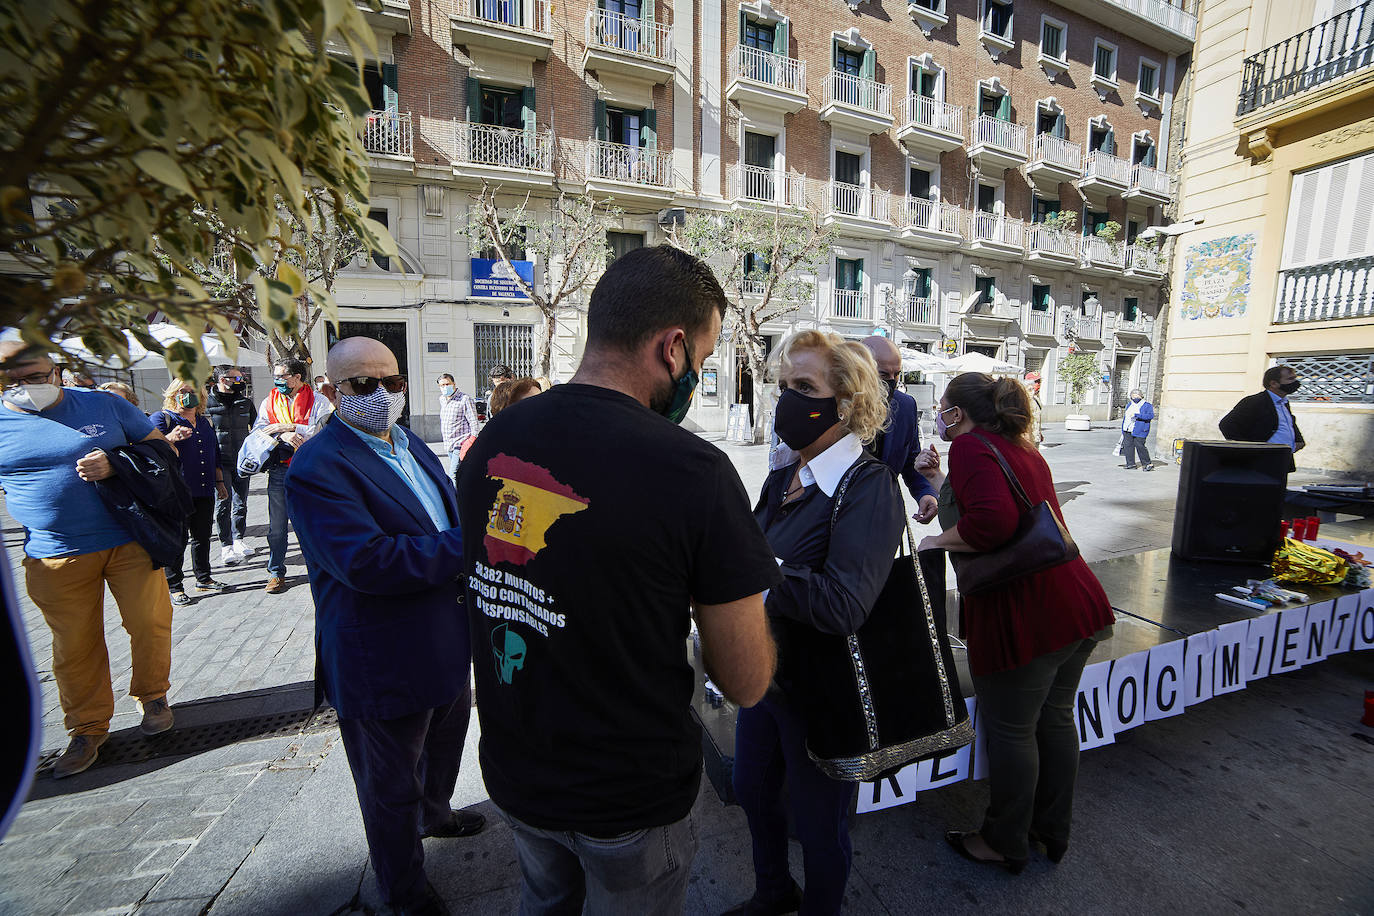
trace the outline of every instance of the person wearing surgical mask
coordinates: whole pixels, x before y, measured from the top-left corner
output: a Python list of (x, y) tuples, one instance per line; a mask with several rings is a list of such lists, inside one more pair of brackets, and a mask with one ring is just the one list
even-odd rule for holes
[[(215, 502), (228, 498), (218, 438), (208, 418), (202, 389), (190, 383), (175, 379), (163, 392), (163, 409), (152, 416), (156, 426), (175, 447), (179, 455), (182, 473), (192, 498), (193, 510), (183, 529), (182, 553), (190, 544), (196, 591), (203, 593), (223, 590), (225, 584), (212, 579), (210, 554)], [(179, 561), (175, 567), (167, 566), (166, 573), (173, 605), (184, 606), (192, 601), (183, 588), (183, 567)]]
[(472, 398), (458, 389), (454, 377), (448, 373), (442, 373), (436, 380), (439, 392), (441, 434), (447, 451), (447, 459), (450, 475), (456, 479), (463, 444), (477, 434), (479, 427), (475, 405)]
[[(165, 438), (142, 412), (126, 401), (106, 392), (60, 387), (60, 374), (46, 353), (14, 340), (0, 342), (0, 484), (6, 493), (6, 509), (25, 529), (23, 573), (27, 590), (52, 633), (51, 666), (71, 743), (50, 769), (54, 778), (65, 778), (90, 768), (107, 738), (115, 704), (105, 636), (104, 599), (107, 584), (131, 642), (130, 693), (137, 698), (144, 717), (139, 729), (150, 736), (173, 727), (173, 714), (166, 699), (170, 684), (172, 605), (167, 581), (121, 518), (110, 511), (94, 483), (115, 475), (106, 451), (140, 441)], [(41, 655), (36, 660), (42, 667), (50, 663)]]
[(318, 687), (337, 710), (342, 741), (353, 776), (371, 858), (383, 898), (398, 913), (445, 913), (425, 875), (423, 837), (466, 838), (486, 826), (481, 813), (450, 810), (471, 711), (468, 629), (461, 602), (463, 545), (453, 487), (444, 467), (419, 436), (397, 423), (406, 406), (407, 382), (393, 353), (379, 340), (353, 336), (339, 341), (328, 353), (329, 379), (320, 393), (335, 409), (314, 437), (297, 452), (286, 475), (286, 504), (308, 569), (316, 613)]
[[(1302, 387), (1296, 371), (1286, 364), (1269, 368), (1262, 377), (1263, 391), (1241, 399), (1230, 412), (1219, 421), (1219, 428), (1225, 438), (1234, 441), (1265, 442), (1286, 445), (1294, 454), (1306, 446), (1288, 399)], [(1296, 462), (1290, 457), (1290, 472), (1296, 469)]]

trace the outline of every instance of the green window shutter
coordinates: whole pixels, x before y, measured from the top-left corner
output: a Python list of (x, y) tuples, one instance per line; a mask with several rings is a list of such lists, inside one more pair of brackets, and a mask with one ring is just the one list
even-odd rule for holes
[(874, 79), (876, 72), (876, 51), (873, 49), (868, 49), (863, 56), (861, 68), (861, 76), (866, 79)]
[(1067, 138), (1067, 126), (1065, 114), (1061, 113), (1057, 117), (1052, 131), (1052, 135), (1058, 138), (1063, 139)]
[(789, 57), (789, 26), (788, 22), (784, 20), (775, 27), (774, 52), (784, 57)]
[(479, 123), (481, 116), (481, 84), (476, 78), (468, 77), (466, 81), (467, 109), (467, 119), (469, 123)]
[(609, 135), (608, 120), (605, 101), (599, 98), (594, 101), (594, 123), (595, 139), (602, 141), (607, 140)]
[(384, 106), (387, 111), (397, 111), (399, 106), (398, 83), (398, 67), (393, 63), (382, 63), (381, 71), (383, 86)]
[(855, 284), (854, 288), (861, 291), (863, 282), (863, 259), (858, 259), (853, 262), (855, 266), (854, 269)]
[(536, 128), (536, 100), (534, 87), (524, 87), (521, 91), (521, 118), (524, 131), (533, 132)]
[(746, 44), (747, 16), (745, 12), (742, 8), (739, 12), (739, 40), (738, 42), (741, 46)]
[(643, 148), (649, 150), (657, 150), (656, 109), (645, 109), (642, 114), (641, 129), (641, 136)]
[(1116, 144), (1114, 134), (1114, 129), (1108, 129), (1105, 135), (1102, 148), (1105, 152), (1115, 155), (1116, 151)]
[(1011, 121), (1011, 108), (1010, 93), (1008, 92), (999, 99), (996, 118), (1006, 121)]
[(1152, 168), (1156, 167), (1157, 157), (1156, 148), (1155, 144), (1148, 147), (1142, 162), (1144, 166)]

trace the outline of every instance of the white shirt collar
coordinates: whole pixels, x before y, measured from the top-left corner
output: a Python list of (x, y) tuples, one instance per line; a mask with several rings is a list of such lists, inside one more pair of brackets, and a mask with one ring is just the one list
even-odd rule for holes
[(799, 480), (805, 487), (815, 482), (828, 497), (833, 497), (843, 476), (862, 454), (862, 447), (857, 435), (849, 433), (814, 458), (800, 469)]

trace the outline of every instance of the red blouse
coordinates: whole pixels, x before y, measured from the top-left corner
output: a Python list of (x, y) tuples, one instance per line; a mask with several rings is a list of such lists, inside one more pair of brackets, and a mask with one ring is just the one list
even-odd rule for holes
[[(1081, 558), (974, 595), (963, 596), (961, 631), (968, 645), (971, 671), (975, 676), (1015, 668), (1093, 634), (1115, 621), (1111, 606), (1100, 584)], [(951, 444), (948, 455), (948, 478), (961, 514), (957, 529), (963, 540), (976, 550), (989, 551), (1002, 545), (1015, 533), (1021, 508), (990, 448), (976, 435), (969, 433), (958, 436)], [(1063, 521), (1048, 465), (1038, 451), (1021, 446), (995, 433), (978, 430), (999, 448), (1033, 505), (1045, 499)]]

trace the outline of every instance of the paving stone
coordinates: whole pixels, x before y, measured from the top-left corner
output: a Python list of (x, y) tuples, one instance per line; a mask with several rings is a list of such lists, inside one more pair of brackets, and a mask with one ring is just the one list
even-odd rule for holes
[(164, 875), (172, 871), (176, 864), (193, 845), (192, 840), (180, 840), (174, 842), (149, 845), (141, 842), (135, 848), (145, 850), (148, 854), (135, 868), (132, 875), (137, 876), (148, 874)]
[(67, 896), (61, 907), (61, 912), (81, 916), (94, 913), (106, 914), (131, 912), (135, 907), (162, 877), (161, 875), (144, 875), (136, 877), (111, 877), (106, 880), (91, 882), (75, 887), (73, 893)]

